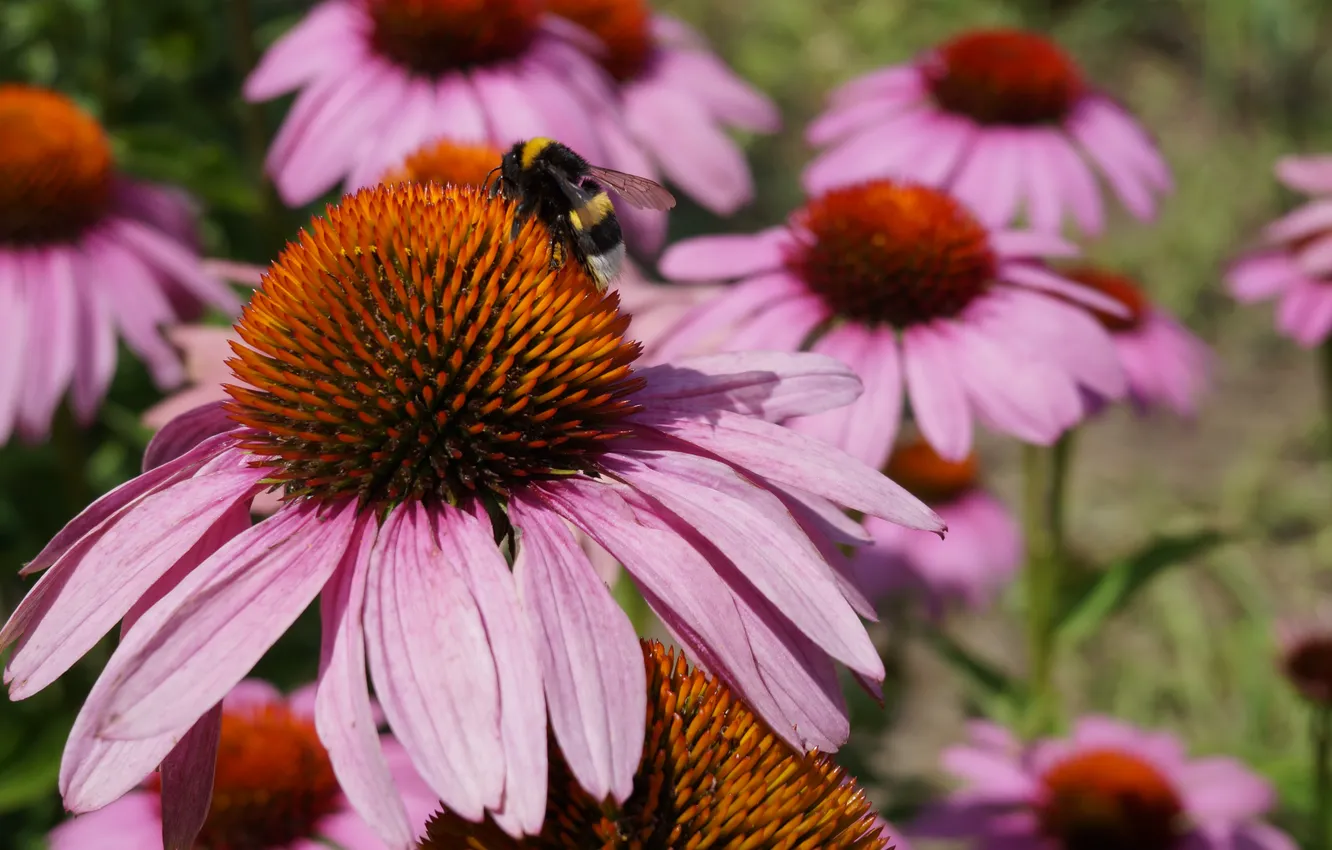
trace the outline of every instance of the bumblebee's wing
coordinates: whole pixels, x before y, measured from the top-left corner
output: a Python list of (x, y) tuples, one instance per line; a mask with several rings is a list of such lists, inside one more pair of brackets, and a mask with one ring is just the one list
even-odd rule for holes
[(642, 209), (667, 210), (677, 205), (674, 196), (660, 184), (646, 178), (592, 165), (589, 169), (590, 175), (605, 187), (613, 190), (632, 206)]

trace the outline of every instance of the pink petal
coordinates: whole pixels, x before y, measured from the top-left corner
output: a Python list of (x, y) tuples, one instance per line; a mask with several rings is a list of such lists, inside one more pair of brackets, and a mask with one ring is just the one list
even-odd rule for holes
[(1319, 237), (1296, 252), (1295, 257), (1297, 263), (1304, 272), (1314, 277), (1325, 278), (1332, 269), (1332, 235)]
[(731, 215), (753, 197), (753, 185), (747, 162), (739, 147), (714, 123), (698, 101), (689, 94), (645, 81), (626, 86), (623, 97), (625, 119), (629, 129), (643, 145), (651, 151), (666, 176), (705, 208), (717, 215)]
[(43, 592), (30, 594), (38, 607), (10, 659), (5, 675), (13, 699), (22, 699), (44, 688), (90, 650), (150, 587), (178, 561), (187, 558), (225, 514), (249, 492), (264, 472), (231, 462), (145, 498), (81, 553), (77, 547), (42, 579)]
[(1020, 803), (1039, 792), (1039, 782), (1024, 768), (1019, 759), (992, 751), (963, 746), (955, 746), (945, 749), (941, 757), (941, 765), (946, 772), (966, 782), (968, 800), (982, 799), (996, 803)]
[(715, 409), (725, 409), (773, 421), (842, 407), (854, 400), (861, 392), (861, 381), (846, 365), (832, 358), (817, 354), (764, 351), (747, 351), (691, 357), (637, 371), (648, 384), (635, 395), (640, 400), (654, 399), (651, 410), (676, 412), (682, 415), (703, 415)]
[(426, 782), (450, 808), (466, 819), (479, 820), (487, 809), (499, 808), (505, 787), (505, 753), (500, 727), (501, 695), (490, 640), (478, 605), (462, 574), (463, 566), (443, 552), (457, 553), (457, 545), (447, 541), (428, 508), (416, 502), (399, 505), (385, 521), (371, 556), (365, 612), (366, 643), (372, 680), (389, 722)]
[(1083, 232), (1089, 236), (1100, 233), (1104, 226), (1104, 213), (1101, 196), (1101, 191), (1089, 166), (1069, 140), (1055, 133), (1046, 141), (1046, 152), (1050, 158), (1049, 166), (1058, 174), (1059, 184), (1063, 191), (1065, 200)]
[(826, 562), (776, 497), (748, 482), (722, 463), (672, 452), (645, 454), (641, 464), (621, 469), (622, 478), (672, 511), (711, 543), (738, 568), (745, 578), (807, 637), (834, 658), (870, 676), (883, 676), (882, 662), (858, 617), (843, 597)]
[(765, 95), (738, 76), (724, 63), (711, 53), (701, 50), (665, 50), (659, 52), (655, 74), (673, 86), (685, 90), (706, 106), (713, 120), (728, 126), (763, 133), (776, 132), (781, 126), (781, 116), (775, 104)]
[(64, 821), (51, 832), (47, 838), (51, 850), (90, 850), (161, 850), (161, 825), (157, 795), (142, 791), (128, 794), (102, 809)]
[(658, 266), (660, 272), (667, 278), (684, 281), (719, 281), (743, 278), (781, 268), (784, 262), (784, 252), (794, 243), (790, 231), (785, 227), (774, 227), (754, 234), (709, 236), (698, 237), (674, 244), (663, 254)]
[[(1061, 176), (1059, 154), (1055, 149), (1065, 144), (1056, 132), (1047, 128), (1034, 128), (1021, 131), (1024, 137), (1022, 166), (1027, 197), (1027, 218), (1035, 231), (1057, 235), (1061, 228), (1063, 215)], [(1077, 249), (1070, 245), (1070, 249), (1076, 253)]]
[(1091, 125), (1088, 131), (1112, 140), (1126, 161), (1130, 162), (1149, 184), (1160, 191), (1167, 191), (1173, 186), (1168, 166), (1154, 143), (1135, 119), (1108, 98), (1101, 96), (1093, 96), (1085, 99), (1079, 108), (1079, 115), (1072, 120), (1082, 120)]
[(239, 425), (228, 416), (221, 402), (213, 402), (193, 409), (169, 421), (150, 441), (146, 449), (142, 464), (145, 472), (163, 465), (184, 455), (207, 439), (236, 429)]
[(629, 797), (642, 751), (646, 697), (643, 662), (634, 628), (598, 577), (564, 522), (543, 505), (516, 496), (509, 505), (510, 518), (520, 535), (514, 573), (523, 603), (539, 630), (544, 683), (552, 725), (561, 753), (579, 782), (595, 801), (613, 795), (621, 804)]
[(350, 540), (356, 510), (354, 504), (320, 506), (305, 504), (287, 507), (230, 541), (200, 565), (143, 618), (117, 649), (103, 674), (113, 682), (97, 733), (103, 737), (130, 739), (159, 735), (188, 725), (240, 681), (278, 637), (287, 630), (331, 576)]
[(805, 128), (805, 140), (810, 146), (821, 147), (835, 143), (874, 124), (893, 117), (896, 110), (913, 103), (918, 99), (913, 95), (889, 100), (863, 100), (840, 105), (833, 105), (822, 113)]
[(77, 342), (80, 289), (74, 275), (74, 256), (62, 247), (20, 254), (30, 303), (28, 338), (33, 348), (26, 371), (18, 421), (20, 433), (30, 440), (41, 440), (48, 433), (53, 415), (73, 375)]
[(879, 328), (867, 331), (848, 324), (834, 329), (820, 341), (819, 350), (840, 357), (834, 346), (836, 337), (850, 335), (853, 348), (846, 353), (846, 362), (852, 363), (864, 382), (865, 391), (848, 409), (831, 411), (814, 418), (823, 422), (817, 423), (806, 420), (805, 427), (815, 428), (808, 433), (829, 435), (833, 443), (868, 466), (879, 469), (887, 462), (901, 420), (903, 396), (902, 375), (896, 332), (893, 328)]
[(135, 253), (152, 268), (168, 275), (182, 286), (202, 304), (214, 306), (231, 316), (240, 313), (241, 303), (231, 288), (205, 273), (198, 258), (178, 243), (138, 222), (125, 219), (116, 219), (106, 223), (105, 227), (113, 237)]
[(161, 768), (162, 839), (165, 850), (190, 850), (203, 826), (212, 802), (214, 775), (221, 730), (221, 705), (206, 712), (189, 730), (163, 762)]
[(1289, 188), (1309, 194), (1320, 194), (1332, 192), (1332, 155), (1323, 154), (1310, 156), (1285, 156), (1276, 163), (1275, 170), (1278, 179)]
[(1301, 279), (1303, 275), (1291, 257), (1283, 253), (1265, 252), (1246, 257), (1231, 267), (1226, 275), (1228, 289), (1234, 298), (1242, 302), (1251, 302), (1273, 297)]
[(499, 681), (500, 701), (500, 731), (504, 748), (504, 793), (502, 805), (492, 814), (496, 823), (513, 837), (540, 834), (546, 808), (547, 744), (546, 706), (541, 688), (542, 674), (534, 632), (525, 615), (513, 574), (498, 547), (488, 515), (482, 506), (473, 503), (470, 510), (446, 510), (441, 521), (442, 556), (456, 562), (477, 603), (488, 636)]
[(353, 3), (335, 0), (317, 5), (298, 23), (270, 46), (244, 83), (243, 94), (250, 102), (267, 100), (299, 87), (309, 80), (331, 69), (346, 67), (348, 46), (353, 43), (361, 16)]
[(1264, 237), (1271, 243), (1282, 243), (1298, 241), (1326, 231), (1332, 227), (1332, 198), (1308, 203), (1268, 225), (1264, 230)]
[[(642, 148), (631, 138), (619, 120), (608, 112), (594, 119), (597, 134), (600, 138), (606, 159), (600, 165), (651, 179), (657, 179), (657, 170)], [(617, 201), (616, 210), (625, 231), (625, 241), (631, 253), (644, 256), (655, 255), (661, 248), (667, 233), (667, 215), (664, 211), (641, 210)]]
[(979, 414), (995, 429), (1013, 435), (1024, 441), (1044, 445), (1053, 442), (1064, 429), (1076, 422), (1082, 411), (1081, 400), (1070, 377), (1056, 366), (1029, 356), (1019, 348), (1009, 344), (1000, 331), (958, 323), (951, 329), (950, 336), (959, 369), (970, 400)]
[(870, 124), (814, 159), (801, 174), (801, 181), (807, 193), (815, 195), (868, 180), (885, 177), (910, 180), (915, 159), (931, 147), (934, 137), (932, 130), (936, 125), (939, 113), (931, 106), (920, 106), (895, 113), (883, 120)]
[(911, 408), (923, 436), (942, 457), (959, 462), (970, 453), (972, 438), (971, 413), (967, 405), (957, 366), (948, 345), (935, 327), (917, 326), (906, 329), (903, 334), (903, 368), (910, 396)]
[(1068, 129), (1092, 160), (1098, 165), (1125, 207), (1134, 216), (1143, 220), (1151, 219), (1155, 213), (1155, 204), (1150, 190), (1143, 182), (1144, 178), (1138, 171), (1129, 153), (1119, 146), (1116, 141), (1095, 131), (1094, 126), (1085, 121), (1074, 120), (1069, 123)]
[(1180, 789), (1185, 799), (1186, 810), (1197, 822), (1206, 823), (1213, 820), (1236, 822), (1258, 817), (1268, 812), (1275, 803), (1275, 792), (1270, 784), (1235, 759), (1224, 757), (1211, 757), (1192, 761), (1185, 766), (1179, 779)]
[(1061, 296), (1076, 303), (1126, 319), (1130, 313), (1124, 303), (1035, 265), (1022, 262), (1011, 262), (1000, 265), (998, 277), (1002, 280), (1023, 285), (1029, 289)]
[(971, 150), (952, 185), (954, 194), (969, 205), (983, 222), (992, 227), (1004, 227), (1013, 220), (1019, 198), (1022, 158), (1025, 148), (1022, 138), (1014, 131), (1003, 129), (986, 129), (977, 134)]
[(1044, 232), (1037, 230), (1001, 230), (992, 233), (990, 237), (991, 246), (1003, 259), (1018, 258), (1061, 257), (1077, 257), (1080, 253), (1079, 247), (1064, 239), (1055, 232)]
[(116, 289), (116, 297), (109, 300), (110, 310), (126, 346), (147, 366), (155, 384), (162, 389), (174, 388), (185, 378), (178, 353), (161, 337), (159, 326), (176, 320), (174, 311), (163, 292), (155, 273), (131, 251), (111, 240), (88, 234), (89, 252), (95, 252), (101, 269), (101, 276)]
[(727, 352), (743, 351), (749, 349), (766, 349), (786, 351), (799, 349), (815, 328), (829, 318), (831, 312), (821, 297), (812, 294), (789, 299), (760, 310), (739, 326), (722, 342), (721, 349)]
[(397, 850), (413, 847), (414, 839), (400, 795), (393, 781), (381, 744), (370, 699), (366, 671), (364, 634), (362, 620), (370, 558), (377, 533), (368, 514), (358, 520), (353, 537), (334, 576), (321, 595), (321, 619), (322, 627), (321, 670), (315, 698), (314, 718), (319, 738), (326, 748), (344, 795), (373, 831), (388, 846)]
[[(83, 293), (77, 317), (75, 360), (70, 398), (71, 409), (78, 421), (86, 425), (92, 422), (105, 395), (115, 370), (116, 360), (116, 347), (115, 328), (104, 290), (94, 286)], [(93, 265), (87, 261), (83, 265)]]
[(833, 105), (840, 105), (867, 99), (878, 99), (898, 95), (903, 92), (924, 93), (925, 80), (920, 68), (914, 63), (906, 63), (881, 68), (853, 79), (833, 90), (829, 98)]
[(545, 134), (546, 123), (527, 97), (514, 69), (500, 66), (493, 70), (482, 67), (476, 68), (470, 75), (478, 100), (486, 113), (490, 138), (503, 147), (521, 140)]
[(22, 393), (27, 350), (28, 308), (24, 282), (17, 257), (6, 253), (0, 255), (0, 444), (7, 442), (12, 433)]
[(783, 271), (748, 279), (731, 287), (721, 295), (692, 309), (658, 342), (657, 357), (663, 361), (673, 360), (679, 356), (707, 348), (714, 348), (718, 339), (725, 339), (725, 334), (754, 313), (773, 303), (799, 298), (806, 292), (803, 283)]
[(893, 522), (913, 528), (941, 531), (944, 527), (933, 511), (890, 480), (836, 448), (777, 425), (722, 411), (703, 421), (654, 422), (653, 427), (717, 454), (744, 471), (752, 471), (779, 484), (801, 489), (849, 508), (888, 519)]

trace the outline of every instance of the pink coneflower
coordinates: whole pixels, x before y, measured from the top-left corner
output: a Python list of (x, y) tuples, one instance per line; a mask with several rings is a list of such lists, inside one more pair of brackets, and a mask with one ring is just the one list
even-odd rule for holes
[(884, 473), (929, 505), (947, 524), (949, 531), (947, 542), (869, 517), (864, 524), (872, 542), (854, 552), (850, 559), (858, 587), (872, 600), (897, 591), (922, 595), (934, 616), (941, 615), (947, 603), (958, 600), (975, 609), (987, 604), (1011, 580), (1023, 561), (1023, 544), (1019, 526), (1007, 508), (979, 484), (979, 464), (974, 454), (959, 462), (942, 459), (924, 440), (914, 439), (898, 443)]
[[(1332, 198), (1317, 198), (1268, 225), (1263, 232), (1264, 246), (1232, 266), (1227, 275), (1229, 290), (1236, 299), (1246, 303), (1277, 297), (1277, 328), (1302, 346), (1310, 348), (1322, 343), (1332, 331)], [(1309, 192), (1323, 191), (1328, 166), (1317, 159), (1288, 158), (1278, 162), (1276, 172), (1279, 179), (1293, 189)]]
[(1060, 269), (1063, 276), (1119, 302), (1127, 313), (1118, 315), (1093, 308), (1092, 313), (1110, 333), (1127, 377), (1129, 398), (1141, 413), (1161, 406), (1183, 416), (1192, 416), (1208, 383), (1211, 355), (1206, 345), (1164, 310), (1152, 304), (1136, 282), (1121, 274), (1091, 265)]
[[(268, 683), (245, 679), (227, 694), (210, 729), (213, 737), (200, 749), (207, 762), (216, 761), (206, 813), (196, 840), (178, 846), (231, 850), (312, 850), (330, 841), (345, 850), (380, 850), (384, 846), (350, 808), (340, 789), (330, 760), (315, 731), (315, 688), (306, 687), (285, 698)], [(50, 850), (158, 850), (180, 836), (176, 825), (163, 811), (171, 809), (192, 777), (168, 765), (137, 789), (99, 810), (67, 821), (50, 833)], [(401, 746), (385, 735), (380, 738), (394, 783), (407, 802), (413, 827), (419, 833), (437, 802), (412, 768)]]
[[(584, 557), (566, 521), (614, 554), (682, 645), (735, 688), (783, 739), (802, 749), (835, 747), (849, 732), (833, 660), (872, 680), (883, 677), (881, 661), (851, 605), (864, 602), (822, 556), (839, 506), (922, 528), (943, 529), (937, 515), (879, 473), (774, 421), (846, 404), (860, 388), (853, 374), (830, 358), (773, 353), (719, 355), (634, 371), (637, 346), (623, 338), (629, 319), (576, 262), (550, 270), (549, 233), (532, 219), (510, 240), (515, 205), (473, 188), (398, 183), (361, 191), (330, 210), (279, 257), (238, 323), (230, 402), (192, 411), (162, 430), (148, 451), (145, 474), (108, 494), (71, 522), (24, 571), (46, 571), (0, 633), (0, 647), (18, 639), (6, 672), (12, 698), (25, 698), (57, 678), (128, 611), (148, 607), (115, 651), (81, 711), (62, 769), (61, 791), (70, 810), (91, 811), (136, 785), (319, 595), (325, 640), (314, 718), (345, 794), (387, 844), (405, 847), (411, 837), (370, 722), (366, 664), (389, 723), (426, 782), (452, 811), (474, 821), (488, 813), (511, 835), (539, 832), (545, 812), (546, 715), (575, 777), (596, 798), (629, 796), (644, 732), (643, 669), (634, 630)], [(250, 527), (246, 516), (255, 493), (274, 488), (287, 500), (275, 514)]]
[(540, 135), (556, 137), (598, 164), (633, 172), (635, 163), (616, 155), (633, 147), (613, 112), (615, 97), (610, 80), (582, 48), (591, 39), (548, 15), (543, 0), (329, 0), (320, 4), (270, 48), (247, 81), (243, 93), (251, 100), (267, 100), (299, 88), (299, 93), (268, 153), (267, 166), (284, 201), (295, 206), (311, 201), (343, 180), (349, 190), (377, 182), (386, 170), (424, 143), (442, 136), (465, 142), (486, 142), (502, 149), (520, 139)]
[(175, 386), (183, 376), (178, 356), (160, 335), (160, 327), (197, 316), (207, 304), (235, 314), (241, 305), (229, 288), (201, 265), (192, 233), (193, 209), (184, 195), (165, 187), (131, 180), (115, 173), (109, 142), (101, 126), (63, 94), (18, 84), (0, 84), (0, 319), (0, 444), (16, 431), (24, 440), (37, 441), (47, 436), (56, 410), (65, 394), (76, 420), (86, 424), (94, 418), (115, 372), (118, 339), (142, 360), (159, 388)]
[(1086, 82), (1079, 66), (1061, 49), (1041, 35), (1018, 30), (997, 29), (966, 32), (906, 64), (880, 69), (847, 84), (832, 95), (830, 108), (810, 126), (806, 137), (814, 145), (832, 145), (805, 170), (804, 183), (812, 193), (885, 175), (947, 187), (973, 207), (983, 222), (996, 227), (1009, 226), (1021, 208), (1034, 229), (1057, 232), (1069, 212), (1086, 234), (1101, 232), (1104, 222), (1101, 194), (1092, 167), (1098, 169), (1131, 214), (1146, 221), (1156, 214), (1156, 196), (1171, 190), (1170, 171), (1150, 137), (1124, 108)]
[(704, 343), (726, 329), (725, 349), (810, 349), (836, 357), (854, 367), (866, 390), (850, 409), (798, 421), (797, 426), (839, 446), (875, 468), (882, 467), (890, 454), (906, 397), (924, 438), (945, 458), (959, 461), (971, 451), (973, 410), (988, 425), (1032, 443), (1049, 443), (1082, 416), (1081, 387), (1115, 398), (1124, 393), (1124, 378), (1108, 335), (1093, 318), (1063, 297), (1119, 313), (1118, 303), (1071, 283), (1042, 267), (1039, 257), (1074, 253), (1074, 248), (1053, 234), (989, 230), (948, 193), (932, 188), (880, 180), (832, 191), (813, 200), (791, 217), (789, 225), (746, 236), (701, 237), (671, 246), (660, 263), (666, 277), (684, 280), (743, 279), (724, 295), (690, 313), (663, 344), (662, 355), (669, 357)]
[(1189, 759), (1173, 734), (1145, 731), (1109, 718), (1087, 717), (1078, 720), (1069, 739), (1047, 739), (1024, 747), (1004, 728), (987, 722), (972, 723), (970, 744), (951, 748), (943, 755), (943, 767), (965, 784), (947, 800), (932, 807), (908, 831), (914, 836), (967, 838), (1007, 850), (1078, 850), (1089, 847), (1117, 850), (1221, 850), (1243, 847), (1255, 850), (1296, 850), (1292, 839), (1259, 819), (1274, 805), (1274, 794), (1269, 784), (1230, 757)]
[[(730, 128), (769, 133), (780, 128), (780, 116), (774, 104), (723, 64), (709, 49), (704, 39), (680, 20), (654, 13), (644, 0), (549, 0), (549, 10), (587, 29), (605, 45), (600, 62), (616, 82), (625, 124), (643, 154), (627, 171), (654, 177), (654, 165), (703, 207), (719, 215), (730, 215), (753, 198), (753, 182), (744, 153), (725, 131)], [(665, 230), (659, 228), (647, 234), (646, 247), (655, 251)], [(642, 211), (621, 207), (621, 214), (641, 218)]]

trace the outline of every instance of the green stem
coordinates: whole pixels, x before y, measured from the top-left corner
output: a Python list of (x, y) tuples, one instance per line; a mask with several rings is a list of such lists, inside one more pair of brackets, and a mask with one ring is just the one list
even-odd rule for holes
[(1029, 704), (1026, 721), (1026, 733), (1035, 736), (1048, 732), (1058, 717), (1058, 703), (1053, 681), (1056, 657), (1055, 630), (1064, 559), (1064, 508), (1067, 474), (1072, 455), (1073, 437), (1070, 431), (1051, 448), (1027, 445), (1023, 449), (1024, 484), (1023, 515), (1027, 562), (1025, 573)]
[(1328, 850), (1332, 845), (1332, 708), (1320, 705), (1313, 707), (1311, 734), (1313, 751), (1313, 815), (1311, 850)]
[(1324, 407), (1324, 427), (1326, 432), (1324, 436), (1327, 441), (1329, 455), (1332, 456), (1332, 336), (1319, 347), (1319, 360), (1322, 400)]
[(83, 429), (74, 419), (73, 415), (64, 404), (57, 409), (52, 425), (52, 443), (56, 451), (69, 515), (73, 517), (83, 510), (92, 501), (92, 494), (87, 474), (88, 450), (86, 436)]

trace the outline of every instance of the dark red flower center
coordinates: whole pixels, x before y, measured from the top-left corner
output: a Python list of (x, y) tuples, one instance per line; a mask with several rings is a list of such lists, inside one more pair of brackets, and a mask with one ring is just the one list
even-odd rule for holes
[(1113, 332), (1131, 331), (1139, 326), (1147, 315), (1149, 303), (1141, 289), (1136, 283), (1126, 276), (1094, 267), (1082, 266), (1060, 271), (1061, 275), (1117, 301), (1127, 309), (1129, 315), (1121, 316), (1087, 307), (1104, 327)]
[(102, 127), (68, 98), (56, 92), (19, 84), (0, 84), (0, 242), (21, 245), (68, 241), (102, 218), (110, 201), (113, 175), (111, 149)]
[(651, 14), (648, 5), (640, 0), (550, 0), (550, 12), (575, 22), (600, 38), (606, 50), (600, 58), (603, 66), (616, 80), (625, 81), (635, 78), (645, 69), (653, 54), (653, 41), (651, 33)]
[(400, 166), (387, 173), (381, 182), (386, 183), (406, 182), (479, 187), (484, 186), (493, 169), (500, 164), (502, 153), (490, 145), (460, 143), (445, 139), (424, 145), (408, 156)]
[(989, 287), (997, 265), (986, 230), (959, 202), (938, 189), (879, 180), (832, 191), (811, 201), (793, 218), (799, 244), (787, 256), (787, 265), (840, 316), (860, 321), (887, 323), (900, 328), (938, 318), (955, 316)]
[(228, 388), (232, 418), (256, 430), (243, 444), (291, 498), (356, 496), (363, 502), (391, 504), (411, 497), (456, 503), (474, 494), (499, 497), (534, 479), (595, 472), (606, 441), (626, 433), (625, 417), (637, 409), (629, 398), (642, 384), (630, 368), (641, 347), (622, 338), (629, 324), (613, 291), (602, 294), (581, 264), (567, 262), (552, 271), (548, 231), (534, 216), (525, 220), (516, 239), (509, 238), (517, 207), (474, 187), (401, 183), (368, 188), (343, 199), (282, 252), (235, 327), (242, 340), (229, 364), (242, 383)]
[(902, 442), (896, 446), (885, 470), (887, 476), (927, 503), (937, 505), (955, 500), (976, 488), (979, 470), (978, 460), (974, 452), (962, 461), (950, 461), (943, 458), (923, 439), (916, 438)]
[(1183, 834), (1183, 807), (1177, 791), (1158, 769), (1137, 756), (1116, 750), (1101, 749), (1083, 752), (1059, 762), (1042, 777), (1046, 797), (1037, 810), (1041, 831), (1065, 850), (1173, 850)]
[(1042, 36), (1021, 30), (997, 29), (967, 32), (942, 45), (927, 64), (925, 70), (928, 87), (935, 101), (944, 109), (970, 118), (982, 124), (1031, 125), (1062, 122), (1086, 90), (1081, 70), (1063, 50)]
[(503, 62), (520, 56), (536, 36), (546, 5), (542, 0), (361, 0), (367, 4), (371, 24), (371, 43), (380, 54), (415, 73), (425, 76), (435, 76), (450, 71)]
[(1284, 672), (1304, 697), (1314, 703), (1325, 706), (1332, 705), (1332, 634), (1311, 634), (1292, 646), (1287, 652), (1283, 661)]
[[(300, 839), (314, 839), (318, 821), (337, 810), (340, 789), (327, 754), (310, 719), (294, 715), (285, 705), (274, 704), (224, 711), (212, 798), (207, 818), (194, 846), (195, 850), (262, 850), (288, 846)], [(160, 785), (156, 775), (151, 785)]]

